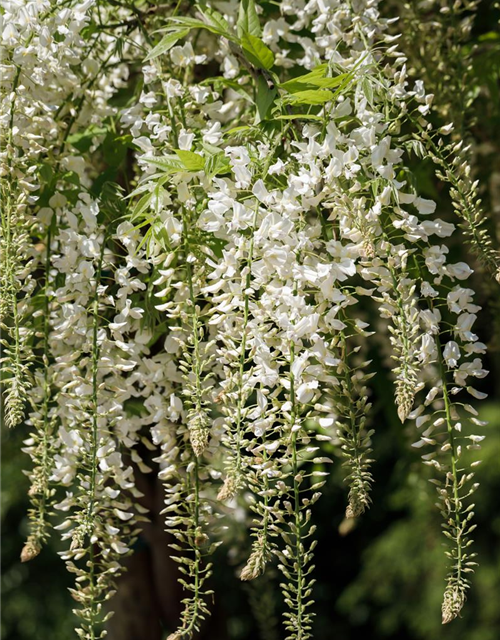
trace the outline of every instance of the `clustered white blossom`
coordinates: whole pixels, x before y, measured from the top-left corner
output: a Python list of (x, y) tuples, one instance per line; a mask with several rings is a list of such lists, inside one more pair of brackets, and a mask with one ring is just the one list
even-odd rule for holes
[[(54, 508), (65, 516), (56, 527), (68, 545), (62, 556), (77, 579), (72, 594), (80, 606), (80, 638), (102, 638), (102, 624), (111, 615), (103, 608), (146, 516), (133, 474), (157, 469), (165, 490), (165, 522), (186, 594), (181, 622), (169, 640), (192, 637), (209, 613), (211, 554), (218, 545), (222, 519), (239, 504), (250, 511), (251, 546), (240, 579), (253, 580), (276, 558), (281, 574), (288, 638), (312, 638), (313, 604), (314, 503), (319, 499), (333, 459), (324, 452), (337, 447), (344, 457), (349, 495), (345, 517), (359, 517), (371, 504), (370, 364), (366, 356), (375, 310), (393, 360), (395, 406), (401, 422), (414, 420), (425, 464), (434, 467), (449, 546), (450, 569), (443, 605), (443, 623), (457, 617), (464, 602), (474, 555), (468, 551), (474, 473), (461, 464), (462, 447), (479, 448), (480, 436), (470, 434), (468, 423), (482, 425), (464, 394), (481, 399), (473, 379), (486, 376), (480, 357), (486, 347), (472, 330), (479, 310), (465, 281), (473, 271), (466, 263), (450, 261), (447, 241), (456, 231), (414, 187), (408, 164), (412, 154), (433, 158), (453, 187), (461, 217), (472, 224), (475, 185), (467, 180), (467, 169), (452, 160), (460, 145), (442, 143), (452, 129), (433, 130), (428, 120), (433, 97), (407, 74), (406, 59), (375, 0), (285, 0), (268, 15), (252, 1), (128, 9), (118, 3), (2, 1), (2, 127), (6, 142), (2, 155), (2, 315), (6, 330), (4, 358), (7, 422), (21, 423), (26, 401), (33, 432), (25, 446), (33, 461), (31, 529), (22, 560), (36, 557), (47, 537)], [(122, 147), (122, 172), (106, 175)], [(122, 104), (119, 90), (132, 86), (132, 99)], [(141, 83), (133, 75), (142, 64)], [(152, 38), (150, 24), (161, 30)]]

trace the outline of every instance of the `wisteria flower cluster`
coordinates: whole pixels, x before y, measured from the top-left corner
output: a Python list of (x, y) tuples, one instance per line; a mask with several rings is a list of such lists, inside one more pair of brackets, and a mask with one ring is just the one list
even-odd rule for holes
[[(435, 129), (432, 123), (433, 95), (409, 74), (395, 19), (381, 16), (378, 0), (302, 0), (177, 3), (58, 0), (1, 0), (1, 198), (1, 302), (4, 424), (30, 426), (24, 449), (30, 459), (30, 531), (21, 560), (35, 559), (54, 528), (66, 545), (62, 558), (73, 575), (79, 638), (103, 638), (117, 579), (148, 515), (135, 482), (138, 473), (157, 473), (165, 492), (163, 515), (184, 593), (182, 618), (169, 640), (193, 637), (211, 611), (211, 554), (226, 539), (227, 520), (238, 510), (248, 532), (247, 560), (239, 570), (242, 581), (254, 580), (275, 562), (281, 574), (287, 638), (301, 640), (313, 637), (315, 506), (328, 479), (333, 450), (342, 455), (347, 489), (345, 518), (358, 518), (371, 506), (372, 444), (369, 346), (377, 345), (392, 362), (395, 407), (402, 423), (411, 421), (424, 464), (432, 468), (450, 563), (442, 607), (443, 624), (460, 615), (475, 564), (472, 542), (474, 470), (463, 465), (462, 450), (480, 448), (482, 423), (467, 398), (483, 399), (475, 383), (487, 374), (480, 359), (486, 348), (473, 328), (480, 308), (467, 281), (473, 268), (453, 258), (451, 239), (462, 234), (476, 253), (478, 266), (499, 279), (499, 257), (481, 223), (483, 216), (466, 149), (449, 122)], [(435, 203), (419, 194), (410, 166), (415, 158), (432, 160), (439, 178), (449, 185), (457, 220), (442, 219)]]

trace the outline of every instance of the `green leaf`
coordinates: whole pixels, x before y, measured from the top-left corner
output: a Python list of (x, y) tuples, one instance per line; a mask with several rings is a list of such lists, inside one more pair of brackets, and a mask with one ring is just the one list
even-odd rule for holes
[(48, 163), (43, 163), (42, 165), (41, 163), (39, 170), (39, 174), (42, 179), (45, 183), (49, 183), (52, 179), (54, 173), (52, 168), (50, 164)]
[(241, 133), (247, 131), (251, 131), (252, 127), (248, 125), (242, 125), (235, 127), (228, 130), (226, 132), (227, 135), (232, 135), (237, 133)]
[(500, 33), (499, 33), (495, 31), (491, 31), (481, 35), (478, 37), (478, 41), (481, 42), (495, 41), (500, 39)]
[(170, 174), (185, 170), (183, 163), (178, 159), (171, 156), (155, 157), (149, 156), (141, 158), (150, 164), (165, 172)]
[(227, 22), (223, 16), (216, 10), (207, 6), (202, 9), (200, 9), (203, 14), (210, 22), (214, 27), (222, 32), (229, 33), (229, 26)]
[(349, 76), (348, 72), (334, 77), (329, 77), (313, 79), (309, 84), (313, 86), (324, 88), (333, 88), (338, 86)]
[(261, 36), (261, 28), (259, 18), (255, 6), (254, 0), (241, 0), (240, 3), (237, 24), (238, 37), (243, 38), (244, 34), (250, 34), (254, 36)]
[(249, 33), (244, 33), (241, 39), (241, 44), (244, 52), (248, 60), (255, 66), (266, 70), (270, 70), (274, 63), (274, 54), (259, 38)]
[(98, 31), (98, 26), (96, 22), (95, 21), (91, 21), (88, 25), (83, 28), (80, 33), (81, 37), (86, 41), (89, 41), (92, 36)]
[(281, 88), (291, 93), (295, 93), (299, 91), (303, 91), (312, 87), (329, 88), (333, 88), (339, 85), (350, 75), (346, 73), (333, 77), (324, 77), (328, 69), (328, 64), (320, 64), (311, 72), (297, 77), (285, 82), (280, 85)]
[(64, 181), (68, 183), (79, 187), (80, 185), (80, 179), (78, 174), (72, 171), (68, 171), (62, 176)]
[(214, 155), (208, 156), (205, 161), (204, 170), (207, 176), (211, 178), (217, 175), (228, 173), (231, 169), (229, 160), (222, 151)]
[(179, 149), (175, 149), (176, 154), (183, 164), (185, 168), (189, 171), (194, 171), (194, 172), (203, 170), (205, 166), (205, 158), (199, 154), (194, 152)]
[(133, 399), (129, 399), (124, 402), (124, 408), (125, 412), (129, 415), (136, 416), (143, 416), (146, 412), (143, 401)]
[(277, 91), (275, 87), (269, 88), (268, 84), (265, 78), (259, 75), (256, 83), (257, 87), (256, 98), (257, 109), (259, 118), (258, 121), (264, 120), (266, 117), (277, 95)]
[(300, 119), (313, 120), (322, 121), (324, 117), (314, 114), (285, 114), (283, 115), (274, 116), (276, 120), (287, 120)]
[(139, 200), (133, 210), (132, 215), (132, 220), (133, 220), (140, 216), (148, 207), (151, 201), (153, 196), (153, 192), (148, 192)]
[(204, 151), (206, 151), (205, 155), (205, 159), (209, 156), (215, 155), (221, 153), (221, 149), (217, 146), (211, 144), (207, 142), (202, 142), (201, 145)]
[(177, 16), (169, 20), (169, 23), (178, 26), (182, 26), (189, 27), (189, 29), (198, 28), (207, 30), (218, 35), (222, 35), (227, 38), (236, 42), (236, 38), (227, 30), (219, 20), (215, 19), (213, 15), (208, 19), (212, 20), (207, 23), (195, 18)]
[(287, 100), (295, 104), (318, 105), (323, 104), (331, 100), (334, 95), (332, 91), (318, 89), (320, 90), (307, 90), (288, 95)]
[(365, 96), (370, 106), (373, 106), (374, 97), (374, 93), (372, 84), (369, 79), (366, 77), (362, 80), (362, 89)]
[(190, 30), (189, 28), (184, 28), (166, 34), (158, 44), (153, 48), (145, 59), (146, 62), (151, 60), (165, 53), (170, 49), (181, 39), (188, 35)]
[(334, 88), (340, 85), (349, 74), (342, 74), (333, 78), (316, 78), (306, 82), (299, 81), (299, 80), (291, 82), (285, 86), (280, 84), (280, 88), (284, 89), (290, 93), (295, 93), (309, 89), (320, 88)]
[(202, 20), (188, 16), (173, 16), (175, 17), (168, 18), (166, 24), (168, 25), (162, 29), (171, 29), (182, 25), (187, 26), (194, 28), (200, 28), (205, 26), (205, 24)]
[(293, 89), (296, 85), (300, 85), (309, 84), (312, 80), (324, 77), (327, 71), (328, 67), (327, 63), (322, 63), (324, 64), (317, 65), (312, 71), (302, 75), (298, 76), (287, 81), (281, 84), (280, 83), (280, 87), (288, 91), (293, 91)]

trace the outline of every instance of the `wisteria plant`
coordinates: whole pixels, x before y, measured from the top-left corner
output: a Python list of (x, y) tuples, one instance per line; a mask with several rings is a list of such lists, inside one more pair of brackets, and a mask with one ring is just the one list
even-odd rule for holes
[[(449, 565), (442, 607), (443, 624), (460, 615), (476, 562), (472, 548), (474, 471), (463, 464), (462, 450), (480, 448), (482, 422), (467, 398), (483, 399), (474, 382), (487, 374), (480, 359), (486, 348), (472, 329), (480, 308), (466, 282), (473, 268), (452, 258), (454, 242), (470, 243), (472, 263), (494, 282), (500, 279), (500, 258), (486, 230), (466, 136), (466, 119), (455, 115), (442, 91), (433, 112), (433, 95), (406, 68), (412, 45), (409, 23), (381, 13), (378, 0), (180, 1), (116, 0), (1, 0), (1, 316), (4, 426), (28, 425), (30, 532), (20, 559), (33, 561), (51, 535), (60, 535), (66, 547), (60, 555), (73, 575), (79, 638), (103, 638), (117, 579), (148, 516), (135, 480), (138, 473), (157, 473), (164, 487), (164, 519), (184, 593), (182, 617), (169, 640), (193, 637), (211, 611), (211, 553), (226, 540), (227, 523), (237, 511), (248, 533), (240, 580), (253, 581), (274, 564), (282, 574), (283, 622), (289, 640), (313, 638), (315, 509), (336, 453), (346, 469), (346, 519), (359, 518), (371, 506), (372, 438), (369, 348), (392, 360), (394, 403), (401, 423), (410, 422), (437, 490)], [(434, 163), (437, 178), (448, 186), (457, 221), (442, 219), (434, 201), (422, 197), (412, 169), (416, 161)], [(477, 1), (458, 9), (471, 21)], [(442, 117), (459, 117), (458, 130)]]

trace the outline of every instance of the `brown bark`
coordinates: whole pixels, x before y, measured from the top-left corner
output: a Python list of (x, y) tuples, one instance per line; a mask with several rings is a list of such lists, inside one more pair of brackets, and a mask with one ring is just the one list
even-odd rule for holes
[[(109, 605), (116, 612), (107, 624), (108, 640), (164, 640), (178, 625), (182, 608), (183, 590), (177, 581), (178, 575), (177, 564), (170, 559), (169, 543), (173, 539), (164, 530), (163, 517), (159, 515), (163, 505), (163, 488), (160, 482), (151, 476), (145, 476), (136, 471), (137, 486), (144, 495), (140, 502), (149, 509), (150, 522), (144, 524), (133, 554), (125, 562), (126, 570), (118, 581), (116, 594)], [(225, 616), (219, 605), (211, 606), (212, 614), (205, 622), (197, 640), (225, 640), (227, 636)]]

